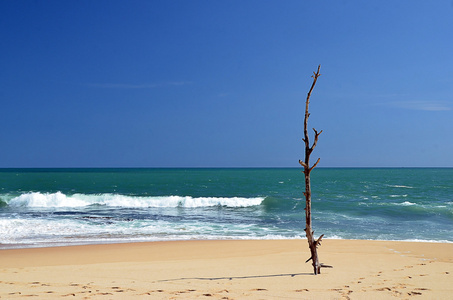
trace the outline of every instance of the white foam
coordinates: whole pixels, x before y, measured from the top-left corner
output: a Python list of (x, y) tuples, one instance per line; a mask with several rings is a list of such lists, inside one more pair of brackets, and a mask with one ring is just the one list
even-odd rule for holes
[(393, 203), (394, 205), (403, 206), (410, 206), (417, 205), (416, 203), (408, 202), (410, 201), (405, 201), (402, 203)]
[(406, 188), (410, 189), (415, 188), (411, 186), (399, 185), (386, 185), (390, 187), (402, 188)]
[(80, 207), (85, 206), (88, 204), (81, 200), (76, 198), (68, 197), (61, 192), (53, 193), (45, 193), (33, 192), (31, 193), (26, 193), (14, 198), (9, 201), (8, 205), (14, 207)]
[(75, 219), (48, 219), (20, 218), (0, 219), (0, 249), (11, 247), (50, 245), (105, 243), (119, 242), (200, 239), (272, 239), (295, 238), (296, 236), (292, 231), (282, 235), (280, 230), (264, 229), (257, 224), (225, 224), (209, 222), (201, 223), (197, 221), (177, 223), (161, 220), (137, 220), (127, 221), (115, 220), (111, 222), (93, 222), (90, 218), (86, 219), (82, 217)]
[(233, 207), (246, 207), (260, 205), (265, 198), (259, 197), (252, 198), (232, 197), (201, 197), (179, 196), (155, 196), (151, 197), (135, 196), (130, 196), (115, 194), (99, 194), (95, 195), (79, 194), (68, 196), (60, 192), (52, 193), (46, 193), (32, 192), (23, 194), (8, 201), (8, 205), (14, 207), (45, 207), (49, 208), (68, 207), (80, 207), (92, 205), (102, 205), (116, 207), (140, 208), (149, 207), (185, 207), (189, 208), (202, 207), (222, 206)]

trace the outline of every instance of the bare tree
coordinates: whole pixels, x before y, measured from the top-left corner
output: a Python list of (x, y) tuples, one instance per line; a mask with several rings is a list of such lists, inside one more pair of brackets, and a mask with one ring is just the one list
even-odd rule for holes
[(312, 263), (315, 275), (322, 273), (320, 271), (321, 267), (332, 267), (319, 263), (317, 248), (319, 246), (324, 235), (321, 235), (316, 241), (314, 237), (314, 232), (312, 229), (311, 206), (311, 195), (310, 172), (316, 167), (320, 160), (319, 157), (314, 165), (310, 167), (310, 156), (317, 144), (319, 136), (322, 132), (322, 130), (319, 132), (313, 128), (314, 132), (314, 143), (310, 146), (308, 131), (309, 106), (310, 97), (318, 78), (320, 75), (320, 64), (317, 70), (312, 77), (313, 81), (312, 85), (308, 93), (305, 104), (304, 132), (304, 136), (303, 140), (305, 144), (305, 160), (303, 161), (299, 160), (299, 163), (304, 167), (305, 185), (305, 190), (304, 194), (306, 201), (305, 213), (306, 219), (306, 226), (305, 230), (311, 254), (311, 257), (306, 262), (312, 260)]

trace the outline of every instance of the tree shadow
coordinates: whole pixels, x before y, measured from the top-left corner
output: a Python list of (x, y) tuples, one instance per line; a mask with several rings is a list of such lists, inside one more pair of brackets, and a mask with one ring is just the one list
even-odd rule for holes
[(292, 273), (288, 274), (279, 274), (261, 275), (239, 276), (216, 277), (194, 277), (178, 278), (172, 279), (158, 280), (155, 282), (167, 282), (171, 281), (190, 280), (204, 280), (208, 281), (219, 280), (225, 280), (242, 279), (263, 278), (282, 277), (286, 277), (286, 276), (290, 277), (301, 276), (315, 275), (312, 273)]

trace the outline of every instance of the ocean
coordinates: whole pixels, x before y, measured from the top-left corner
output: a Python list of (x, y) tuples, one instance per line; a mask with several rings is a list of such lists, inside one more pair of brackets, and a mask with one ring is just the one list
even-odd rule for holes
[[(106, 243), (206, 239), (305, 239), (305, 220), (304, 177), (301, 168), (282, 168), (144, 169), (0, 169), (0, 249)], [(418, 241), (453, 242), (453, 168), (315, 168), (311, 174), (312, 190), (312, 214), (315, 237), (325, 233), (325, 238)]]

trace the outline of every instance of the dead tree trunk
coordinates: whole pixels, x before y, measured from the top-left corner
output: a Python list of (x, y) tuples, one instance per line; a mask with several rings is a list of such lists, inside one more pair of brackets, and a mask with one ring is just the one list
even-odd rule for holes
[(310, 167), (310, 156), (316, 146), (320, 133), (321, 135), (322, 130), (319, 132), (313, 128), (314, 132), (314, 143), (310, 146), (308, 131), (309, 105), (310, 97), (317, 80), (320, 75), (320, 64), (316, 72), (314, 72), (312, 85), (308, 93), (305, 104), (304, 132), (304, 136), (303, 140), (305, 144), (305, 160), (303, 161), (299, 160), (299, 163), (304, 167), (305, 185), (305, 190), (304, 194), (306, 201), (305, 213), (306, 219), (306, 225), (305, 230), (311, 254), (311, 257), (306, 262), (312, 260), (312, 263), (315, 275), (320, 274), (321, 267), (332, 267), (319, 263), (317, 248), (321, 243), (322, 237), (325, 235), (321, 235), (316, 241), (314, 237), (314, 232), (312, 229), (311, 206), (311, 193), (310, 174), (319, 162), (320, 157), (313, 166)]

